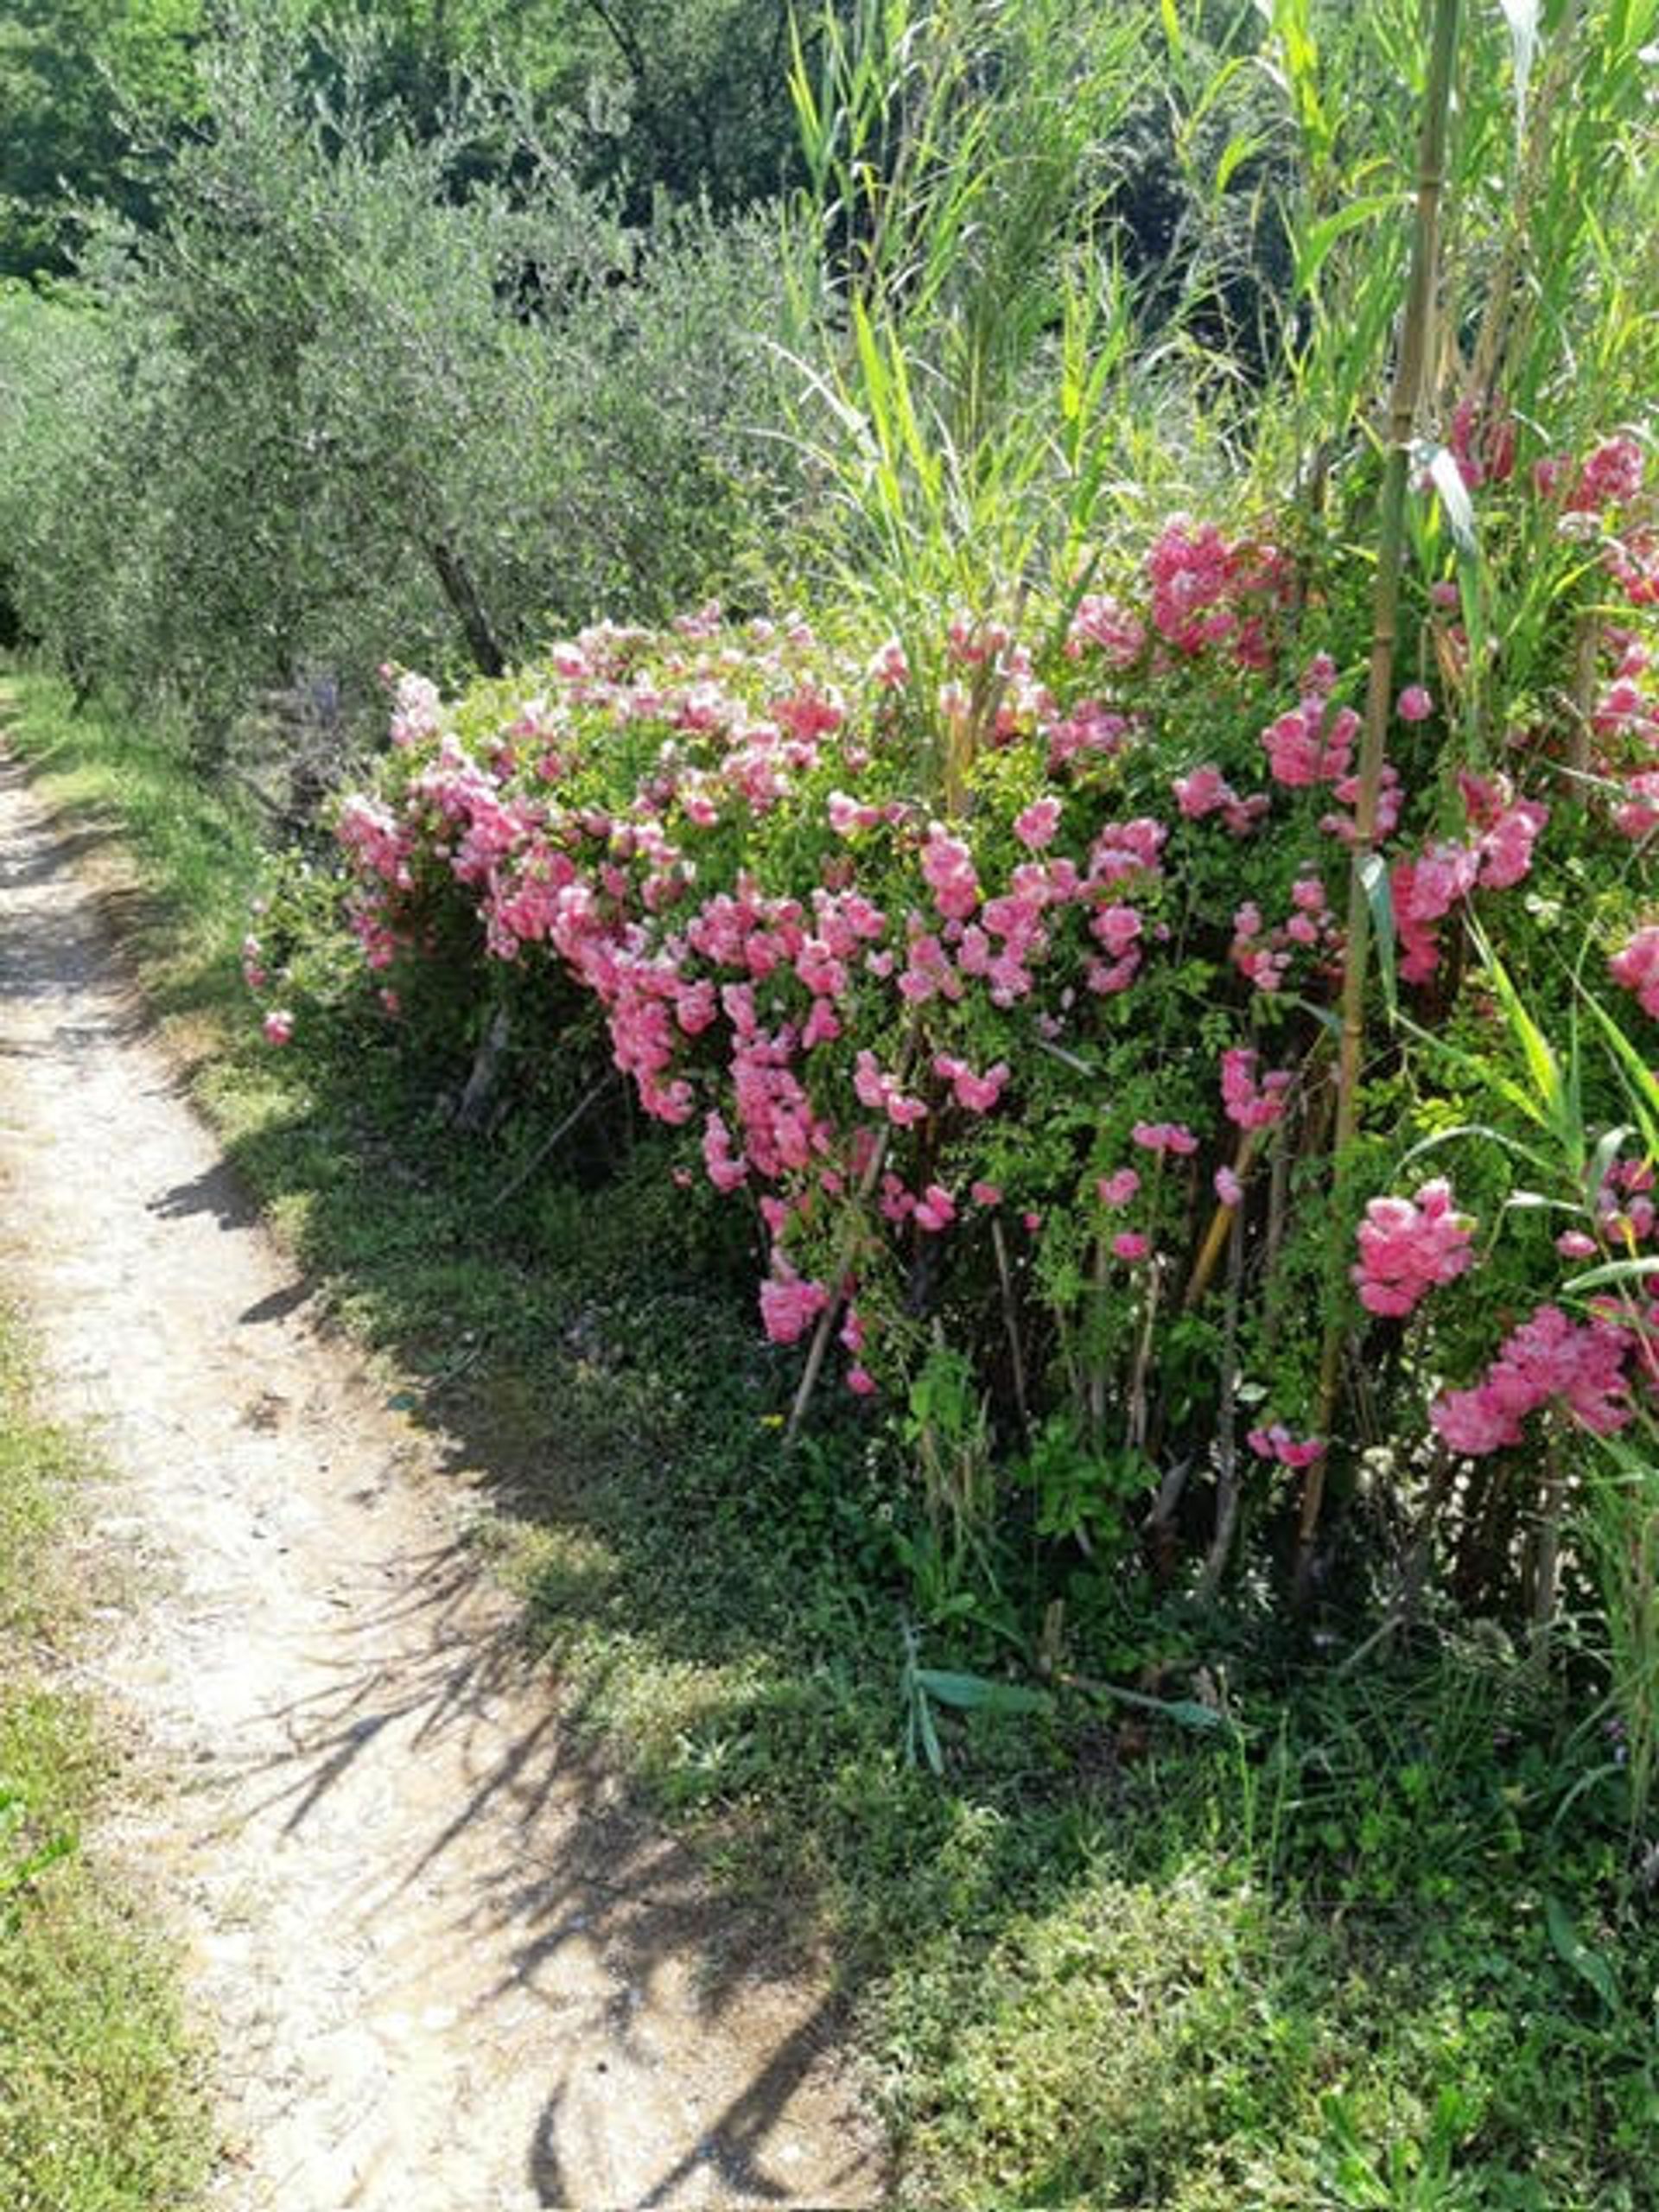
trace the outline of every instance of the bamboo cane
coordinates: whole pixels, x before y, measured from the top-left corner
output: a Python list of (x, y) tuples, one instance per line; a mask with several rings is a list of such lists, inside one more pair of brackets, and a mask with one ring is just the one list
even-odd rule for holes
[[(1440, 222), (1459, 16), (1459, 0), (1433, 0), (1431, 52), (1419, 143), (1414, 229), (1407, 302), (1390, 397), (1386, 456), (1379, 505), (1377, 565), (1351, 874), (1333, 1149), (1334, 1217), (1339, 1229), (1345, 1215), (1346, 1162), (1358, 1128), (1365, 996), (1370, 958), (1371, 912), (1369, 868), (1376, 843), (1376, 817), (1391, 706), (1411, 448), (1428, 358), (1438, 276)], [(1303, 1496), (1294, 1583), (1294, 1603), (1305, 1604), (1322, 1503), (1327, 1453), (1309, 1466)], [(1320, 1363), (1318, 1433), (1329, 1434), (1340, 1386), (1345, 1332), (1333, 1300)]]

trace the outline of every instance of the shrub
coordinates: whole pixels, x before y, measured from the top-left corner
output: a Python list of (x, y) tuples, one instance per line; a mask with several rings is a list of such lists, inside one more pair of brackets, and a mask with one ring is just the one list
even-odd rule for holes
[[(1516, 1209), (1509, 1162), (1552, 1111), (1480, 918), (1525, 986), (1566, 1019), (1574, 982), (1556, 949), (1562, 897), (1593, 868), (1597, 966), (1619, 976), (1642, 910), (1627, 877), (1654, 709), (1640, 448), (1623, 439), (1482, 488), (1490, 538), (1573, 594), (1611, 595), (1587, 771), (1560, 759), (1571, 721), (1544, 685), (1510, 701), (1503, 766), (1463, 770), (1447, 741), (1473, 684), (1458, 594), (1433, 573), (1410, 581), (1408, 665), (1436, 678), (1403, 685), (1389, 741), (1387, 985), (1403, 1009), (1367, 1069), (1366, 1118), (1340, 1177), (1330, 1160), (1333, 1006), (1343, 969), (1342, 890), (1354, 836), (1355, 746), (1370, 570), (1338, 548), (1315, 563), (1262, 524), (1248, 537), (1173, 517), (1139, 560), (1060, 607), (946, 625), (940, 688), (917, 680), (898, 641), (821, 636), (800, 619), (728, 628), (711, 608), (664, 633), (597, 626), (512, 684), (476, 688), (450, 709), (423, 678), (398, 678), (391, 745), (374, 780), (340, 809), (350, 920), (379, 986), (401, 1004), (429, 952), (511, 983), (523, 1029), (587, 1000), (646, 1112), (681, 1136), (682, 1166), (755, 1211), (760, 1320), (774, 1342), (811, 1346), (799, 1413), (831, 1338), (852, 1391), (906, 1390), (942, 1338), (970, 1360), (1010, 1457), (1072, 1497), (1066, 1533), (1119, 1545), (1135, 1523), (1224, 1548), (1236, 1491), (1286, 1503), (1325, 1453), (1366, 1474), (1369, 1512), (1387, 1522), (1430, 1480), (1440, 1439), (1472, 1460), (1522, 1440), (1624, 1426), (1653, 1357), (1639, 1330), (1556, 1312), (1567, 1277), (1653, 1234), (1652, 1162), (1620, 1121), (1613, 1077), (1587, 1075), (1574, 1113), (1608, 1135), (1557, 1218)], [(1458, 1391), (1522, 1322), (1531, 1394), (1478, 1438)], [(1311, 1313), (1340, 1317), (1349, 1354), (1339, 1399), (1326, 1401)], [(1494, 1602), (1514, 1602), (1526, 1560), (1506, 1546), (1483, 1569)], [(1496, 1138), (1421, 1166), (1413, 1156), (1471, 1123)], [(1584, 522), (1603, 549), (1586, 581)]]

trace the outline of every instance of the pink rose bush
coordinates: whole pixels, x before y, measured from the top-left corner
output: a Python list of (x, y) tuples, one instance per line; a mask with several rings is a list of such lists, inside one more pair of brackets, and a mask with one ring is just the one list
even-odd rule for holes
[[(511, 997), (522, 1052), (596, 1035), (678, 1170), (753, 1224), (760, 1326), (775, 1345), (835, 1344), (845, 1388), (864, 1399), (900, 1382), (940, 1318), (1001, 1383), (1009, 1338), (1111, 1367), (1120, 1393), (1164, 1391), (1168, 1422), (1204, 1425), (1216, 1408), (1217, 1241), (1236, 1223), (1253, 1299), (1239, 1354), (1282, 1415), (1247, 1432), (1253, 1455), (1299, 1476), (1356, 1439), (1325, 1428), (1314, 1338), (1332, 1309), (1355, 1331), (1411, 1319), (1413, 1343), (1448, 1332), (1445, 1374), (1480, 1379), (1415, 1391), (1415, 1433), (1473, 1457), (1518, 1446), (1548, 1411), (1601, 1433), (1620, 1426), (1644, 1389), (1642, 1321), (1569, 1314), (1560, 1285), (1572, 1269), (1651, 1233), (1647, 1165), (1622, 1153), (1573, 1229), (1540, 1235), (1495, 1352), (1481, 1298), (1476, 1223), (1504, 1225), (1491, 1164), (1467, 1212), (1440, 1177), (1402, 1196), (1390, 1187), (1422, 1105), (1400, 1074), (1408, 1045), (1380, 1025), (1370, 1047), (1396, 1105), (1374, 1122), (1338, 1236), (1324, 1134), (1359, 810), (1363, 632), (1308, 592), (1278, 533), (1180, 516), (1057, 613), (953, 611), (930, 633), (842, 639), (798, 617), (737, 626), (709, 607), (662, 632), (595, 623), (525, 674), (448, 702), (423, 677), (391, 673), (391, 741), (372, 776), (334, 811), (343, 918), (363, 968), (417, 1037), (425, 973), (453, 973), (452, 1004)], [(1418, 590), (1423, 666), (1440, 674), (1397, 689), (1373, 818), (1397, 985), (1421, 1027), (1452, 1022), (1497, 1064), (1497, 1014), (1476, 988), (1470, 918), (1521, 940), (1572, 809), (1611, 853), (1659, 825), (1659, 726), (1640, 471), (1616, 440), (1543, 493), (1548, 529), (1589, 512), (1609, 519), (1602, 591), (1627, 582), (1627, 604), (1607, 626), (1591, 724), (1592, 773), (1566, 787), (1548, 740), (1521, 722), (1498, 763), (1447, 764), (1463, 639), (1457, 588), (1442, 576)], [(1605, 966), (1637, 1020), (1659, 1020), (1659, 926), (1623, 896), (1597, 916)], [(1465, 468), (1484, 496), (1540, 499), (1510, 449), (1470, 430)], [(280, 934), (264, 923), (242, 950), (251, 988), (286, 985)], [(1319, 1312), (1266, 1320), (1281, 1267)], [(266, 1016), (273, 1042), (292, 1033), (286, 1007)]]

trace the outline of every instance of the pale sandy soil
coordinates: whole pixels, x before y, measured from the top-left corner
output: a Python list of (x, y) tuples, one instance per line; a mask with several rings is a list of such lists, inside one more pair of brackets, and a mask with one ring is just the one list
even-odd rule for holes
[(99, 1433), (118, 1477), (100, 1499), (99, 1540), (133, 1569), (105, 1617), (95, 1669), (150, 1781), (95, 1847), (140, 1859), (185, 1955), (190, 2000), (215, 2045), (224, 2151), (210, 2202), (230, 2212), (508, 2212), (508, 2208), (871, 2204), (883, 2193), (874, 2138), (838, 2062), (823, 1993), (768, 1967), (769, 1950), (709, 1897), (691, 1866), (561, 1728), (555, 1685), (521, 1657), (510, 1603), (480, 1576), (461, 1533), (472, 1486), (310, 1313), (302, 1284), (252, 1217), (152, 1035), (64, 827), (49, 820), (18, 767), (0, 759), (0, 1269), (34, 1318), (52, 1408)]

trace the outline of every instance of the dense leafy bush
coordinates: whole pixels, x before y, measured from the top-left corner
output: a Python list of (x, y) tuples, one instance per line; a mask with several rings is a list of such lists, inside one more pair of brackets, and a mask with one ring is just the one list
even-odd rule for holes
[[(385, 652), (499, 670), (551, 620), (580, 620), (601, 600), (659, 614), (693, 590), (740, 575), (745, 547), (789, 480), (790, 448), (752, 435), (776, 413), (777, 358), (749, 334), (781, 327), (782, 265), (770, 231), (684, 213), (633, 232), (573, 181), (571, 161), (521, 137), (500, 101), (460, 99), (441, 129), (423, 130), (374, 92), (374, 42), (341, 48), (335, 88), (313, 99), (298, 36), (247, 25), (200, 61), (205, 128), (173, 164), (164, 219), (152, 233), (104, 228), (86, 250), (79, 288), (50, 307), (17, 297), (7, 311), (18, 338), (0, 383), (0, 497), (17, 621), (84, 680), (181, 700), (200, 729), (219, 739), (262, 690), (323, 674), (359, 693)], [(481, 145), (505, 181), (472, 174)]]
[[(1452, 743), (1477, 688), (1463, 604), (1428, 497), (1383, 804), (1395, 1027), (1374, 1046), (1357, 1157), (1331, 1162), (1333, 1005), (1344, 968), (1343, 891), (1354, 840), (1356, 680), (1364, 642), (1369, 571), (1338, 544), (1318, 555), (1173, 517), (1138, 563), (1012, 626), (962, 615), (940, 640), (941, 683), (918, 676), (899, 641), (825, 642), (799, 619), (724, 628), (712, 609), (664, 634), (600, 626), (524, 679), (445, 705), (423, 678), (398, 678), (391, 747), (376, 781), (340, 809), (352, 923), (389, 1008), (431, 1007), (429, 955), (453, 964), (440, 1027), (499, 975), (521, 1025), (563, 1024), (587, 997), (646, 1112), (685, 1135), (684, 1167), (754, 1206), (766, 1333), (814, 1347), (803, 1404), (831, 1331), (851, 1389), (944, 1390), (958, 1359), (957, 1459), (922, 1469), (949, 1522), (992, 1512), (974, 1409), (982, 1389), (1049, 1533), (1121, 1548), (1141, 1520), (1168, 1546), (1183, 1520), (1219, 1574), (1241, 1495), (1260, 1521), (1327, 1451), (1364, 1476), (1366, 1513), (1388, 1525), (1433, 1478), (1436, 1438), (1471, 1462), (1520, 1446), (1541, 1483), (1575, 1433), (1621, 1429), (1652, 1376), (1640, 1306), (1598, 1319), (1562, 1289), (1586, 1264), (1640, 1252), (1655, 1230), (1651, 1162), (1608, 1056), (1585, 1054), (1571, 1113), (1516, 991), (1560, 1032), (1601, 1020), (1639, 1067), (1641, 1009), (1651, 965), (1632, 868), (1653, 829), (1652, 540), (1638, 444), (1621, 435), (1576, 462), (1528, 452), (1478, 495), (1495, 562), (1507, 542), (1551, 606), (1535, 664), (1512, 657), (1496, 757), (1478, 769)], [(1609, 594), (1584, 758), (1563, 760), (1573, 726), (1549, 680), (1549, 639), (1570, 639)], [(1486, 1603), (1511, 1604), (1539, 1561), (1470, 1523), (1462, 1562)], [(1340, 1399), (1325, 1398), (1313, 1312), (1338, 1321), (1349, 1351)], [(256, 972), (287, 951), (281, 914), (248, 950)], [(1562, 942), (1568, 898), (1589, 943)]]

